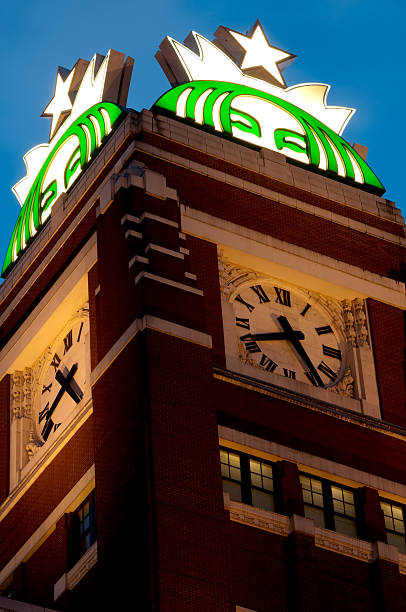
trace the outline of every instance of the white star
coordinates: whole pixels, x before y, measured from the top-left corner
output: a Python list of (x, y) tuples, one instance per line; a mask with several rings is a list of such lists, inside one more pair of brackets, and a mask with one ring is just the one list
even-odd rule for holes
[(52, 117), (49, 140), (51, 140), (56, 131), (70, 112), (72, 108), (72, 103), (69, 96), (69, 90), (71, 86), (72, 80), (75, 70), (72, 70), (64, 81), (60, 73), (58, 70), (54, 96), (43, 112), (41, 116), (48, 117)]
[(297, 56), (285, 52), (277, 48), (270, 45), (258, 20), (254, 25), (250, 35), (248, 36), (229, 30), (231, 35), (235, 38), (239, 45), (245, 49), (245, 53), (241, 65), (241, 70), (249, 70), (255, 68), (262, 68), (268, 75), (267, 79), (285, 88), (286, 84), (279, 67), (278, 64), (287, 64)]

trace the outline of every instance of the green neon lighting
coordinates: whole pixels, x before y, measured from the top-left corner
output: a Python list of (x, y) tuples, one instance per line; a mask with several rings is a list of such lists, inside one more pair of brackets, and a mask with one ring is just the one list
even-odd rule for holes
[[(238, 109), (238, 96), (245, 100), (249, 98), (268, 102), (270, 106), (268, 113), (272, 113), (272, 107), (287, 114), (290, 124), (292, 117), (302, 129), (303, 133), (281, 126), (273, 131), (273, 140), (258, 141), (258, 145), (283, 152), (286, 156), (294, 157), (290, 151), (307, 155), (307, 163), (320, 169), (339, 176), (339, 168), (337, 159), (341, 160), (345, 175), (343, 178), (353, 181), (358, 186), (363, 186), (381, 195), (386, 189), (366, 162), (347, 141), (312, 115), (289, 102), (267, 93), (244, 85), (218, 81), (204, 81), (192, 81), (171, 89), (159, 98), (155, 106), (208, 127), (222, 131), (232, 136), (237, 137), (232, 128), (237, 128), (240, 132), (237, 138), (252, 143), (256, 141), (246, 138), (245, 133), (259, 137), (266, 131), (257, 118)], [(196, 105), (200, 109), (203, 101), (202, 117), (196, 117)], [(322, 150), (326, 169), (322, 168)], [(242, 120), (234, 120), (235, 116), (239, 116)]]
[[(4, 278), (49, 217), (51, 207), (59, 196), (70, 188), (79, 177), (95, 152), (99, 149), (101, 145), (117, 124), (124, 111), (114, 104), (107, 102), (101, 102), (91, 107), (76, 119), (56, 143), (43, 164), (34, 181), (19, 214), (6, 254), (2, 271), (2, 277)], [(62, 184), (58, 185), (56, 178), (45, 186), (48, 174), (63, 147), (71, 137), (76, 137), (78, 145), (68, 160), (64, 169)], [(80, 174), (77, 173), (80, 168)]]

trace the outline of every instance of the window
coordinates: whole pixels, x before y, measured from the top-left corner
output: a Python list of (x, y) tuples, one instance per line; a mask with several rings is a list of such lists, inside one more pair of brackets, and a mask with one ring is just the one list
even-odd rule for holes
[(225, 450), (220, 450), (221, 471), (223, 483), (223, 491), (229, 493), (231, 499), (237, 501), (242, 501), (241, 494), (241, 477), (240, 456), (237, 454), (229, 452)]
[(223, 490), (229, 494), (232, 500), (238, 501), (264, 509), (274, 511), (274, 486), (272, 465), (268, 462), (247, 455), (229, 451), (228, 449), (220, 449), (220, 454), (221, 470), (223, 485)]
[(391, 544), (397, 547), (401, 553), (406, 554), (405, 527), (404, 508), (386, 501), (381, 501), (381, 506), (384, 516), (387, 538), (388, 544)]
[(69, 557), (69, 566), (72, 567), (92, 545), (96, 540), (95, 517), (95, 508), (94, 491), (92, 494), (83, 501), (76, 511), (69, 515), (68, 553)]
[(357, 521), (354, 494), (352, 490), (333, 483), (304, 474), (300, 474), (300, 481), (302, 486), (303, 498), (305, 509), (305, 516), (314, 520), (316, 526), (333, 530), (353, 537), (357, 537)]

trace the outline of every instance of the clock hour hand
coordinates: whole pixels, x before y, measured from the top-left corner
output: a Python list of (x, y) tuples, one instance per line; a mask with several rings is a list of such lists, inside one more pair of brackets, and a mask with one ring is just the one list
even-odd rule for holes
[[(291, 335), (284, 331), (285, 332), (277, 332), (265, 333), (251, 334), (252, 340), (259, 341), (263, 341), (290, 340)], [(304, 340), (304, 334), (299, 331), (293, 331), (292, 329), (292, 333), (297, 340)]]
[(296, 333), (292, 328), (289, 322), (285, 316), (282, 315), (277, 318), (280, 324), (287, 336), (287, 339), (295, 350), (298, 355), (302, 360), (307, 367), (311, 376), (317, 384), (317, 386), (324, 387), (324, 384), (322, 380), (301, 343), (297, 338)]
[(61, 387), (58, 392), (46, 416), (46, 421), (42, 431), (42, 438), (46, 441), (49, 436), (54, 425), (53, 421), (51, 417), (59, 403), (65, 392), (70, 388), (70, 384), (77, 370), (78, 366), (75, 362), (71, 368), (66, 377), (58, 370), (55, 377), (61, 385)]
[[(69, 373), (66, 378), (59, 369), (55, 376), (56, 380), (60, 383), (62, 389), (64, 389), (75, 402), (75, 403), (79, 403), (83, 395), (80, 390), (77, 394), (70, 384), (73, 377), (68, 380)], [(77, 370), (77, 364), (75, 364), (76, 368)]]

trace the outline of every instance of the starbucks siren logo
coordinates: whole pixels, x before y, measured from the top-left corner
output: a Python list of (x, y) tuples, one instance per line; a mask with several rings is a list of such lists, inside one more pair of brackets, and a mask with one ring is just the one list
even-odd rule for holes
[[(288, 158), (375, 193), (382, 194), (385, 188), (363, 158), (341, 135), (355, 110), (350, 108), (327, 106), (326, 101), (330, 86), (317, 83), (303, 84), (287, 87), (281, 71), (294, 60), (295, 56), (270, 45), (258, 21), (248, 36), (222, 26), (216, 31), (214, 44), (195, 32), (190, 34), (183, 45), (168, 36), (164, 39), (156, 56), (173, 87), (156, 101), (155, 108), (253, 145), (281, 152)], [(105, 57), (96, 54), (90, 62), (79, 59), (71, 71), (59, 68), (53, 98), (42, 114), (51, 118), (49, 142), (31, 149), (24, 157), (28, 174), (14, 186), (13, 190), (22, 207), (8, 247), (1, 276), (5, 277), (50, 217), (52, 208), (58, 197), (72, 186), (123, 115), (134, 61), (111, 49)]]
[(281, 70), (294, 60), (294, 56), (270, 45), (259, 22), (255, 23), (250, 35), (246, 36), (222, 26), (215, 33), (216, 38), (213, 44), (195, 31), (190, 34), (183, 45), (167, 36), (161, 44), (157, 59), (174, 88), (159, 98), (155, 107), (254, 145), (277, 151), (298, 162), (310, 165), (375, 193), (382, 194), (385, 190), (382, 184), (362, 157), (341, 135), (355, 110), (350, 108), (327, 106), (326, 101), (330, 86), (317, 83), (301, 84), (287, 88)]
[(22, 207), (15, 226), (7, 251), (2, 272), (4, 278), (49, 218), (53, 205), (58, 197), (72, 186), (106, 138), (114, 129), (123, 113), (122, 107), (126, 104), (133, 60), (111, 49), (105, 57), (96, 54), (90, 62), (79, 59), (71, 71), (60, 68), (57, 75), (54, 97), (44, 111), (42, 116), (51, 117), (51, 123), (49, 143), (38, 145), (26, 153), (24, 159), (28, 174), (14, 186), (13, 190)]

